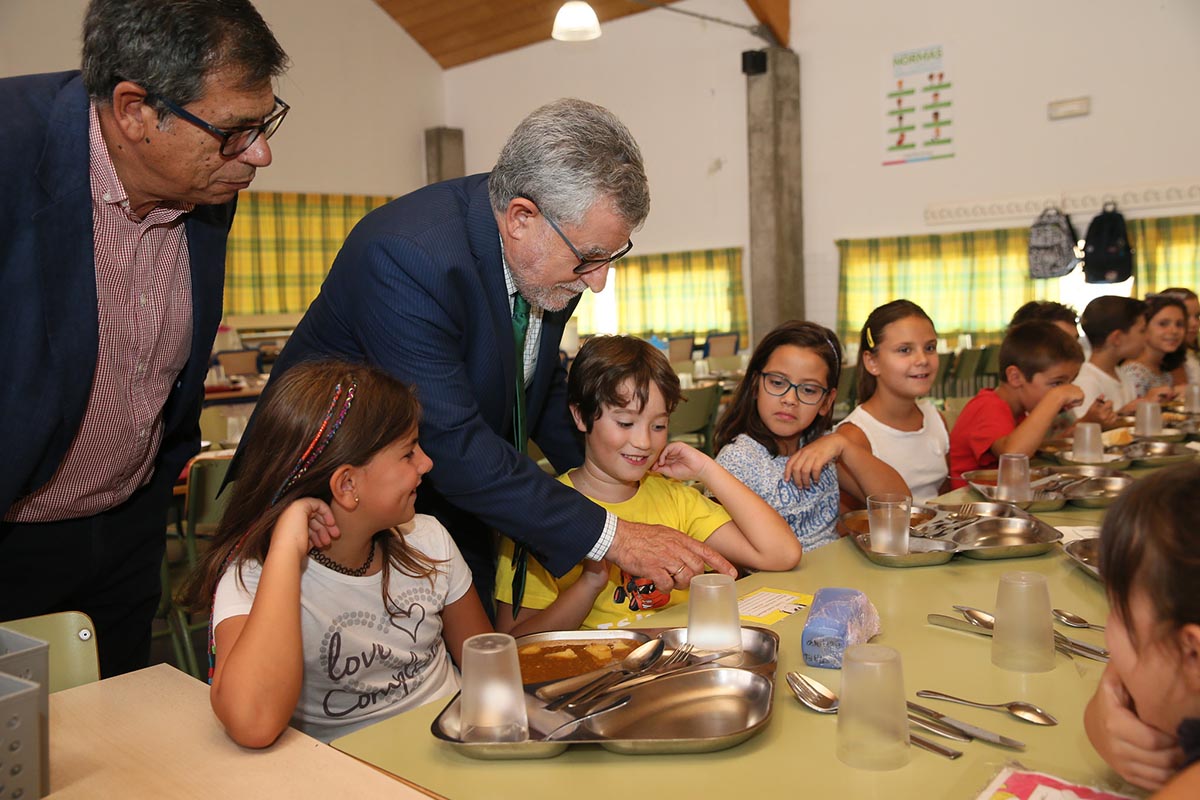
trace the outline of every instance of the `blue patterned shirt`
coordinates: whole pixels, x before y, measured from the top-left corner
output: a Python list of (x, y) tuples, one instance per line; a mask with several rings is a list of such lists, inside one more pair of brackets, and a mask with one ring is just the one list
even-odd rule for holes
[(839, 511), (839, 484), (836, 464), (832, 461), (824, 467), (816, 484), (806, 489), (784, 478), (784, 470), (788, 460), (786, 456), (772, 456), (765, 447), (746, 434), (742, 434), (721, 450), (716, 459), (718, 463), (759, 495), (781, 515), (790, 525), (806, 552), (837, 540), (835, 526)]

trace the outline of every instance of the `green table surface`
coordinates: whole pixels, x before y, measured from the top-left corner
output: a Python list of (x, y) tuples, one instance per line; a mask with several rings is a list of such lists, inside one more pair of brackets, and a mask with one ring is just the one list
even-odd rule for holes
[[(959, 557), (943, 565), (903, 569), (878, 566), (868, 561), (847, 538), (806, 554), (798, 568), (788, 573), (758, 573), (737, 582), (741, 596), (763, 586), (811, 593), (826, 585), (863, 589), (881, 614), (882, 632), (874, 641), (901, 651), (908, 699), (919, 689), (933, 689), (989, 703), (1020, 699), (1042, 706), (1061, 720), (1057, 727), (1037, 727), (1000, 713), (932, 700), (919, 701), (954, 717), (1027, 742), (1025, 753), (977, 742), (957, 743), (926, 733), (928, 737), (965, 751), (955, 762), (913, 747), (909, 765), (884, 773), (846, 767), (835, 756), (837, 718), (808, 711), (795, 700), (782, 677), (790, 669), (810, 674), (835, 690), (840, 687), (840, 671), (808, 668), (800, 655), (805, 610), (773, 625), (781, 640), (772, 719), (759, 734), (732, 749), (692, 755), (621, 755), (593, 745), (574, 745), (558, 757), (543, 760), (475, 761), (432, 735), (429, 726), (446, 703), (442, 700), (397, 716), (335, 741), (333, 746), (430, 791), (451, 798), (521, 797), (563, 799), (630, 797), (736, 797), (741, 791), (752, 797), (893, 798), (974, 798), (1001, 767), (1018, 759), (1026, 767), (1114, 790), (1122, 783), (1089, 746), (1081, 716), (1104, 668), (1099, 662), (1057, 655), (1054, 670), (1036, 674), (1009, 672), (992, 665), (988, 638), (932, 626), (925, 620), (928, 613), (954, 614), (953, 603), (994, 609), (998, 578), (1010, 570), (1030, 570), (1048, 576), (1053, 606), (1068, 609), (1094, 621), (1103, 621), (1108, 610), (1101, 584), (1076, 565), (1057, 546), (1045, 555), (1013, 560), (975, 560)], [(687, 609), (678, 606), (646, 619), (646, 626), (685, 626)], [(1101, 645), (1102, 633), (1059, 628), (1068, 634)]]

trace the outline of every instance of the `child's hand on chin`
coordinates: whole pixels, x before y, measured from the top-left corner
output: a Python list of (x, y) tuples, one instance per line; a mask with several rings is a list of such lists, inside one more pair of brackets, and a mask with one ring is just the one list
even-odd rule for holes
[(702, 474), (712, 459), (700, 451), (682, 442), (670, 442), (661, 452), (652, 469), (667, 477), (682, 481), (693, 480), (702, 480)]
[(305, 497), (296, 500), (289, 504), (275, 525), (275, 537), (282, 531), (296, 531), (295, 542), (302, 555), (312, 548), (320, 548), (328, 546), (340, 533), (330, 508), (325, 502), (315, 498)]
[(843, 451), (848, 443), (844, 436), (837, 433), (833, 433), (821, 437), (804, 446), (789, 458), (784, 470), (784, 478), (791, 481), (804, 488), (809, 488), (818, 481), (821, 473), (829, 462), (835, 460)]

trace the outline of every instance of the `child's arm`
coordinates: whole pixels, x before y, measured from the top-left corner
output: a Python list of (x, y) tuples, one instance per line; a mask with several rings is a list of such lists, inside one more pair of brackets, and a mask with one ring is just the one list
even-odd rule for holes
[(904, 480), (895, 469), (872, 454), (870, 450), (857, 445), (839, 431), (819, 438), (800, 449), (788, 461), (785, 471), (785, 479), (789, 479), (806, 488), (816, 482), (828, 462), (837, 458), (839, 486), (860, 502), (864, 502), (867, 496), (880, 493), (910, 494), (909, 488)]
[(541, 610), (522, 606), (514, 621), (511, 604), (497, 600), (496, 630), (509, 633), (515, 637), (535, 632), (579, 629), (591, 610), (597, 596), (607, 586), (610, 564), (606, 561), (585, 560), (583, 572), (575, 583), (560, 592), (558, 596), (548, 607)]
[(1084, 414), (1078, 418), (1077, 422), (1090, 422), (1099, 423), (1105, 429), (1113, 427), (1118, 423), (1117, 414), (1112, 405), (1103, 395), (1099, 395), (1092, 403)]
[(1136, 412), (1136, 408), (1139, 404), (1147, 402), (1156, 402), (1161, 403), (1170, 401), (1177, 394), (1172, 387), (1160, 387), (1150, 388), (1145, 395), (1137, 398), (1119, 409), (1117, 413), (1121, 415), (1131, 415)]
[(286, 728), (299, 699), (303, 678), (300, 612), (300, 578), (309, 547), (309, 526), (337, 529), (330, 508), (320, 500), (305, 497), (290, 504), (275, 525), (250, 614), (224, 619), (216, 629), (216, 668), (210, 693), (211, 706), (233, 740), (242, 746), (259, 748), (271, 745)]
[(477, 634), (490, 632), (494, 630), (483, 608), (475, 588), (472, 584), (461, 597), (444, 607), (441, 613), (443, 627), (442, 636), (450, 656), (461, 669), (462, 663), (462, 646), (466, 639)]
[(1008, 434), (995, 440), (990, 447), (991, 452), (997, 456), (1004, 454), (1019, 453), (1032, 457), (1045, 438), (1059, 412), (1073, 408), (1083, 401), (1083, 390), (1073, 384), (1063, 384), (1049, 389), (1025, 419)]
[(1156, 789), (1168, 781), (1184, 758), (1176, 739), (1144, 723), (1132, 710), (1129, 695), (1112, 667), (1106, 667), (1095, 692), (1085, 710), (1085, 730), (1093, 746), (1103, 759), (1127, 781), (1143, 788)]
[(731, 519), (711, 534), (705, 542), (734, 563), (753, 569), (776, 571), (790, 570), (799, 563), (803, 549), (788, 523), (762, 498), (707, 455), (681, 442), (671, 442), (661, 453), (654, 467), (661, 474), (680, 480), (699, 480), (705, 484), (717, 500), (721, 502)]

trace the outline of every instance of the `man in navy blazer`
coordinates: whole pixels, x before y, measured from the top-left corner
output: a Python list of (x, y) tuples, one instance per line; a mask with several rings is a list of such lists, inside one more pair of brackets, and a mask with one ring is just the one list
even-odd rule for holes
[(271, 158), (266, 142), (277, 107), (270, 80), (283, 71), (287, 57), (249, 1), (181, 4), (159, 0), (92, 0), (84, 27), (84, 71), (0, 79), (0, 337), (7, 351), (5, 378), (0, 384), (0, 436), (5, 458), (0, 473), (0, 621), (63, 610), (85, 610), (95, 623), (103, 676), (143, 667), (148, 661), (151, 623), (159, 595), (166, 514), (175, 479), (199, 446), (198, 420), (213, 339), (221, 316), (226, 241), (238, 193)]
[[(585, 558), (608, 559), (668, 590), (677, 583), (684, 586), (708, 564), (733, 574), (732, 566), (710, 548), (668, 528), (623, 522), (543, 472), (514, 446), (517, 352), (514, 342), (513, 309), (519, 301), (530, 305), (523, 386), (528, 434), (560, 472), (580, 464), (584, 454), (565, 400), (565, 370), (558, 356), (563, 329), (584, 290), (602, 290), (610, 263), (630, 249), (630, 234), (648, 214), (649, 193), (639, 148), (624, 125), (607, 110), (579, 100), (561, 100), (538, 109), (521, 123), (504, 148), (493, 171), (425, 187), (368, 214), (350, 233), (318, 296), (287, 343), (271, 374), (273, 379), (301, 360), (333, 356), (375, 363), (416, 388), (423, 410), (419, 441), (434, 463), (418, 493), (418, 510), (436, 515), (453, 535), (469, 565), (485, 605), (493, 595), (496, 530), (522, 542), (550, 570), (560, 576)], [(241, 444), (258, 447), (251, 429)]]

